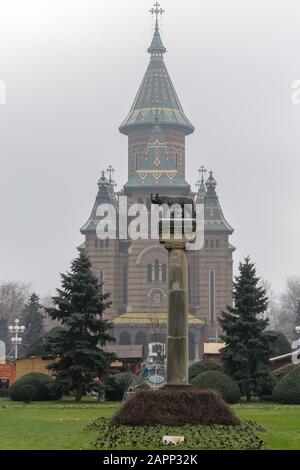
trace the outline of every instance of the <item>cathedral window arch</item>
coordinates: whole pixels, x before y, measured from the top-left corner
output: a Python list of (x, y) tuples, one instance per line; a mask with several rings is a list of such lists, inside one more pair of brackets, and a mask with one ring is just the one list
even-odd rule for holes
[(154, 264), (154, 279), (155, 281), (159, 281), (160, 279), (160, 264), (158, 259), (155, 259)]
[(160, 263), (160, 259), (156, 259), (155, 258), (154, 263), (148, 263), (147, 266), (147, 281), (150, 282), (157, 282), (161, 281), (162, 282), (166, 282), (167, 280), (167, 267), (166, 263)]
[(147, 266), (147, 280), (148, 282), (152, 282), (152, 265), (150, 262)]
[(99, 277), (100, 288), (102, 295), (104, 291), (104, 286), (105, 278), (104, 271), (102, 270), (100, 270)]
[(210, 269), (209, 274), (209, 321), (210, 325), (214, 325), (215, 321), (215, 271)]
[(131, 338), (129, 333), (127, 332), (123, 332), (120, 334), (119, 341), (119, 345), (131, 345)]
[(162, 266), (162, 281), (165, 282), (167, 281), (167, 267), (166, 263), (163, 263)]

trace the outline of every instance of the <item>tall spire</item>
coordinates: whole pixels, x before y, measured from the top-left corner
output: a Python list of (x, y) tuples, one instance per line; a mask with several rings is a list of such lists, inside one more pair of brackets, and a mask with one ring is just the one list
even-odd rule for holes
[(119, 128), (120, 132), (127, 135), (138, 126), (151, 125), (155, 124), (158, 110), (159, 124), (174, 126), (179, 127), (185, 135), (191, 134), (194, 130), (193, 126), (186, 116), (184, 112), (166, 67), (163, 55), (166, 51), (161, 39), (158, 18), (164, 11), (157, 1), (150, 11), (152, 15), (155, 15), (155, 25), (153, 39), (148, 51), (151, 55), (150, 62), (130, 111), (129, 113)]
[(160, 56), (167, 51), (163, 44), (161, 38), (159, 30), (159, 25), (158, 21), (159, 15), (163, 15), (164, 11), (161, 7), (160, 9), (160, 5), (157, 1), (153, 7), (150, 11), (151, 14), (156, 16), (155, 23), (154, 35), (150, 47), (149, 46), (148, 51), (152, 56), (154, 55), (158, 55)]

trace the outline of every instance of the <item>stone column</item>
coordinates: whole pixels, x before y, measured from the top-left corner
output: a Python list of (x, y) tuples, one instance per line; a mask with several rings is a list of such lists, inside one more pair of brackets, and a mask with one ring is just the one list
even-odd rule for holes
[(167, 386), (183, 386), (188, 385), (188, 273), (187, 258), (184, 243), (178, 245), (170, 243), (166, 248), (168, 249), (169, 257), (168, 288), (168, 320), (167, 343)]

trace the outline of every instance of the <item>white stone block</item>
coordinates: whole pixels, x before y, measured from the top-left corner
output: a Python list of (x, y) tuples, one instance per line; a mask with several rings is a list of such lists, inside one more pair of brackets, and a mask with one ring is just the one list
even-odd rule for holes
[(165, 435), (167, 436), (163, 436), (163, 443), (166, 444), (172, 444), (176, 445), (184, 442), (184, 436), (171, 436)]

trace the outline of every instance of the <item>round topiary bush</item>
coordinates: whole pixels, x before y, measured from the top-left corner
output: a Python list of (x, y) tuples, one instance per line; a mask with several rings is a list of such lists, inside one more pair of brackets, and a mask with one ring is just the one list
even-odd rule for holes
[(222, 365), (216, 362), (210, 361), (201, 361), (193, 364), (189, 367), (189, 381), (193, 380), (195, 377), (203, 372), (211, 370), (216, 370), (214, 371), (223, 372)]
[(225, 425), (240, 425), (240, 421), (231, 407), (221, 398), (220, 394), (212, 390), (198, 390), (192, 387), (165, 386), (155, 390), (139, 390), (127, 399), (116, 412), (111, 421), (112, 426), (126, 425), (131, 426), (155, 426), (159, 425), (170, 426), (181, 426), (185, 424), (189, 424), (214, 425), (218, 424)]
[(263, 387), (262, 392), (259, 397), (263, 400), (272, 400), (272, 394), (275, 387), (279, 381), (296, 367), (297, 366), (293, 364), (289, 364), (285, 366), (283, 366), (271, 372), (268, 377)]
[(122, 372), (117, 374), (109, 376), (105, 383), (105, 396), (108, 401), (120, 401), (123, 399), (125, 391), (130, 388), (130, 391), (135, 390), (142, 388), (150, 388), (146, 383), (145, 385), (144, 379), (133, 374), (129, 372)]
[(286, 365), (279, 368), (271, 372), (272, 379), (274, 382), (274, 386), (285, 376), (297, 367), (296, 365), (291, 363), (291, 364)]
[(62, 389), (56, 383), (52, 378), (45, 374), (41, 373), (30, 373), (23, 376), (19, 379), (10, 387), (9, 391), (9, 395), (12, 400), (17, 401), (24, 401), (23, 393), (25, 384), (34, 387), (35, 391), (35, 396), (31, 400), (39, 401), (56, 400), (62, 397)]
[(201, 389), (211, 389), (219, 392), (222, 397), (226, 402), (231, 403), (238, 403), (241, 397), (241, 393), (238, 385), (230, 377), (223, 373), (217, 371), (211, 370), (202, 373), (195, 377), (191, 382), (191, 386)]
[(273, 391), (273, 401), (283, 404), (300, 404), (300, 366), (298, 366), (293, 369), (287, 374), (279, 380)]
[(284, 334), (278, 331), (277, 331), (270, 330), (266, 332), (266, 334), (271, 340), (270, 347), (271, 352), (270, 357), (275, 357), (290, 353), (292, 352), (291, 345), (290, 343)]
[(30, 402), (35, 400), (36, 394), (36, 390), (35, 386), (29, 384), (25, 384), (20, 387), (19, 395), (25, 403), (30, 403)]

